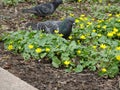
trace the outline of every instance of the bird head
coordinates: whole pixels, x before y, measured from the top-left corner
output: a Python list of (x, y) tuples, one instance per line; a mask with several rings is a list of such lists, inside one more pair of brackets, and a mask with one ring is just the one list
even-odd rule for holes
[(63, 0), (54, 0), (55, 3), (62, 4), (63, 2)]
[(37, 30), (37, 23), (29, 22), (31, 23), (27, 23), (26, 26), (28, 28), (32, 29), (33, 30)]
[(67, 22), (74, 23), (75, 21), (75, 19), (71, 17), (69, 17), (65, 19)]

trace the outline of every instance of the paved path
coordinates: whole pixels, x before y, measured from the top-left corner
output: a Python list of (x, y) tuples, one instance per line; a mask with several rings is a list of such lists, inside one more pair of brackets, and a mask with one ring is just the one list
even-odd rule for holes
[(0, 69), (0, 90), (39, 90), (30, 85), (25, 82), (12, 74), (5, 70), (1, 68)]

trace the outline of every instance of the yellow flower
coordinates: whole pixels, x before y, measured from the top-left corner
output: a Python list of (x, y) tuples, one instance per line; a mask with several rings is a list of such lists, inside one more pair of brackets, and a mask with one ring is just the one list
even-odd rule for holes
[(80, 44), (80, 40), (77, 40), (77, 43)]
[(28, 44), (28, 48), (31, 49), (34, 47), (34, 46), (30, 44), (29, 46)]
[(114, 15), (117, 17), (120, 17), (119, 14)]
[(65, 62), (64, 60), (64, 65), (68, 66), (70, 63), (69, 59), (68, 61), (67, 59)]
[(94, 21), (96, 19), (92, 18), (91, 20)]
[(37, 52), (35, 53), (41, 53), (42, 51), (42, 49), (41, 48), (37, 48), (35, 51)]
[(102, 26), (98, 25), (97, 24), (97, 28), (100, 28)]
[(47, 53), (48, 52), (50, 51), (50, 48), (47, 48), (45, 49)]
[(8, 50), (12, 50), (13, 49), (13, 45), (8, 45)]
[(98, 47), (94, 45), (95, 46), (91, 46), (95, 49)]
[(61, 46), (57, 45), (56, 48), (59, 48)]
[(120, 33), (117, 33), (117, 36), (120, 37)]
[(102, 0), (99, 0), (99, 3), (102, 3)]
[(67, 37), (71, 40), (73, 37), (71, 36)]
[(92, 22), (87, 22), (88, 25), (92, 25)]
[(98, 23), (102, 23), (104, 21), (102, 20), (97, 20)]
[(108, 14), (109, 17), (113, 16), (111, 15), (113, 14)]
[(101, 28), (106, 29), (107, 26), (105, 25)]
[(115, 33), (117, 32), (113, 31), (110, 33), (117, 34)]
[(92, 32), (96, 32), (96, 30), (92, 30)]
[(117, 49), (115, 50), (120, 50), (120, 46), (115, 48)]
[(118, 29), (114, 27), (113, 30), (115, 33), (118, 32)]
[(113, 37), (113, 32), (108, 32), (107, 35), (109, 37)]
[(112, 17), (111, 17), (106, 21), (110, 22), (112, 19)]
[(85, 36), (90, 36), (90, 33), (86, 33)]
[(119, 20), (116, 21), (119, 22), (120, 22), (120, 18)]
[(86, 38), (83, 34), (82, 36), (81, 34), (80, 39), (86, 39)]
[(59, 30), (54, 30), (54, 33), (58, 34), (59, 32)]
[(79, 23), (80, 21), (77, 19), (75, 19), (75, 23)]
[(89, 19), (86, 17), (84, 17), (84, 20), (87, 21)]
[(98, 38), (99, 37), (103, 36), (101, 34), (97, 34)]
[(119, 62), (120, 60), (120, 55), (117, 55), (116, 58)]
[(64, 17), (61, 17), (60, 20), (64, 20)]
[(62, 34), (57, 34), (61, 37), (64, 35)]
[(107, 71), (106, 68), (102, 68), (101, 71), (104, 73)]
[(78, 0), (78, 2), (81, 2), (83, 0)]
[(81, 52), (81, 50), (77, 50), (77, 54), (80, 54)]
[(85, 17), (85, 15), (83, 14), (81, 14), (80, 17)]
[(108, 3), (108, 6), (111, 6), (111, 3)]
[(82, 17), (78, 18), (82, 21), (85, 19)]
[(84, 23), (80, 24), (80, 28), (83, 29), (84, 28), (84, 24), (82, 24)]
[(106, 45), (105, 44), (101, 44), (100, 47), (100, 48), (105, 49), (106, 47)]
[(68, 14), (72, 17), (74, 17), (74, 14), (72, 13)]
[(44, 37), (43, 36), (43, 34), (40, 34), (40, 38)]

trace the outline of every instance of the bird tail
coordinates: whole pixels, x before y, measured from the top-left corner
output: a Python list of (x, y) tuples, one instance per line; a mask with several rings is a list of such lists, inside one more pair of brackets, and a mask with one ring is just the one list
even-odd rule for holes
[(33, 30), (37, 30), (38, 28), (37, 27), (37, 23), (29, 22), (31, 23), (27, 23), (26, 26), (28, 29), (29, 27)]
[(35, 15), (36, 11), (32, 9), (31, 9), (22, 9), (22, 13), (34, 13)]

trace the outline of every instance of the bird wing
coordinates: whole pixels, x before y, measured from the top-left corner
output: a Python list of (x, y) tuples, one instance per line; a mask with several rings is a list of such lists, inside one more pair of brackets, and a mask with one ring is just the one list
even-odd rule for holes
[(40, 22), (37, 24), (37, 28), (38, 30), (42, 30), (42, 32), (49, 33), (53, 33), (53, 29), (55, 28), (51, 22), (47, 21), (45, 22)]
[(28, 9), (22, 9), (22, 13), (31, 13), (36, 14), (37, 13), (35, 9), (33, 8), (35, 7)]
[(45, 32), (47, 28), (44, 22), (40, 22), (38, 23), (37, 24), (37, 29), (39, 30), (43, 30), (41, 31)]
[(49, 27), (49, 31), (47, 28), (48, 31), (46, 32), (53, 33), (55, 32), (53, 31), (58, 29), (58, 26), (53, 22), (55, 21), (46, 21), (45, 23), (47, 27), (48, 29)]
[(26, 24), (26, 27), (29, 28), (29, 27), (33, 30), (38, 30), (37, 25), (37, 23), (30, 22)]
[(54, 10), (54, 9), (53, 5), (49, 3), (50, 4), (44, 4), (40, 5), (40, 8), (39, 6), (41, 13), (46, 14), (51, 14)]

